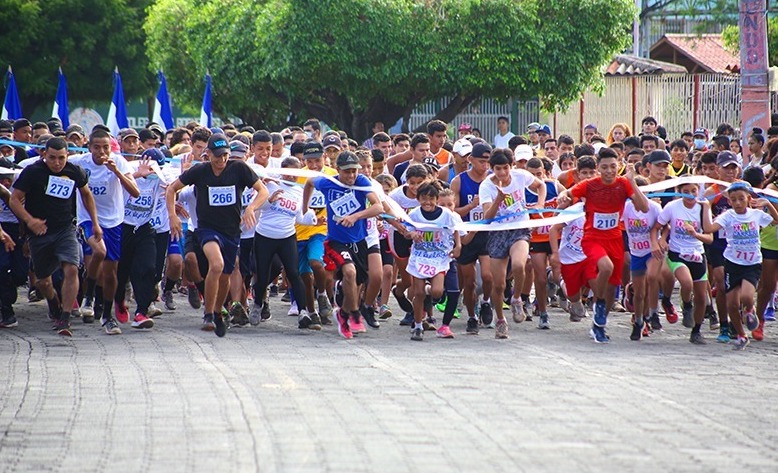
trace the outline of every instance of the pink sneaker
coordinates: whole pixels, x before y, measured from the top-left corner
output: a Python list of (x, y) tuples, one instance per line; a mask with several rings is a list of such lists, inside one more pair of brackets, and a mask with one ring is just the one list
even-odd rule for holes
[(367, 331), (365, 326), (361, 316), (352, 317), (349, 324), (352, 334), (357, 333), (366, 333)]
[(353, 335), (349, 327), (348, 319), (343, 317), (341, 309), (337, 309), (336, 314), (337, 324), (339, 333), (346, 339), (352, 339)]
[(128, 309), (123, 302), (120, 306), (120, 304), (115, 302), (114, 305), (115, 312), (117, 321), (123, 324), (129, 323), (129, 313)]
[(448, 325), (442, 325), (436, 332), (436, 336), (439, 338), (454, 338), (454, 334), (450, 329)]
[(144, 329), (151, 329), (154, 325), (154, 321), (143, 314), (137, 313), (135, 316), (131, 325), (133, 328)]

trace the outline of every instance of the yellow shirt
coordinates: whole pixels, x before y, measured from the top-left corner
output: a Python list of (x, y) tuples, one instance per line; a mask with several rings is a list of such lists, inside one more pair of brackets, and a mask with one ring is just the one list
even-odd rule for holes
[[(309, 208), (313, 209), (317, 217), (324, 217), (325, 223), (312, 226), (295, 224), (297, 241), (305, 241), (309, 239), (314, 235), (327, 235), (326, 214), (326, 203), (323, 194), (315, 189), (309, 202)], [(334, 169), (326, 166), (322, 168), (322, 173), (332, 176), (335, 176), (339, 173)], [(306, 183), (306, 178), (299, 178), (297, 182)]]

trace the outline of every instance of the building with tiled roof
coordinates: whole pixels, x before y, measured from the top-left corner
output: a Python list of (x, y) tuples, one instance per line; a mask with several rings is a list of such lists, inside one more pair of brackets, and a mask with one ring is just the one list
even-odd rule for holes
[(650, 48), (650, 59), (681, 65), (690, 73), (740, 73), (740, 61), (738, 56), (724, 48), (721, 34), (665, 34)]
[(604, 76), (622, 76), (645, 75), (652, 75), (670, 73), (687, 73), (686, 68), (680, 65), (627, 54), (619, 54), (614, 57), (611, 63), (607, 65), (604, 71)]

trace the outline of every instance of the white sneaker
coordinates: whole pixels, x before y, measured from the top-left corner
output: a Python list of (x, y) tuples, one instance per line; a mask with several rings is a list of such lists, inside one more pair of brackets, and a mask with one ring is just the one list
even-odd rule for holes
[(296, 302), (293, 302), (290, 307), (287, 314), (289, 316), (298, 316), (300, 313), (297, 306)]
[(262, 304), (255, 301), (252, 306), (251, 310), (249, 314), (249, 321), (251, 325), (256, 326), (260, 324), (261, 316)]

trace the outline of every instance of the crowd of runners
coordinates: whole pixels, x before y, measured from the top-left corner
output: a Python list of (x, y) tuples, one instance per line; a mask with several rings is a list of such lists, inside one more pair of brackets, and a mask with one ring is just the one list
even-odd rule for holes
[[(498, 119), (499, 133), (489, 141), (465, 122), (454, 131), (441, 121), (431, 120), (423, 133), (388, 135), (377, 122), (371, 138), (360, 144), (339, 131), (324, 132), (316, 119), (275, 132), (228, 124), (210, 129), (194, 123), (165, 132), (153, 122), (141, 130), (123, 129), (115, 137), (101, 124), (87, 132), (76, 124), (64, 129), (57, 119), (35, 123), (26, 120), (0, 121), (0, 305), (3, 329), (19, 326), (13, 308), (24, 285), (30, 302), (45, 300), (55, 331), (69, 337), (74, 322), (100, 323), (107, 335), (121, 335), (123, 325), (149, 330), (162, 312), (176, 310), (175, 294), (185, 294), (191, 307), (203, 310), (201, 328), (223, 338), (230, 327), (256, 325), (271, 318), (270, 301), (285, 287), (284, 301), (302, 330), (320, 330), (332, 324), (346, 340), (397, 318), (417, 342), (429, 331), (441, 338), (454, 338), (453, 320), (460, 318), (466, 335), (491, 328), (496, 338), (509, 338), (509, 317), (516, 324), (534, 321), (542, 331), (552, 328), (548, 307), (562, 307), (572, 323), (591, 319), (590, 337), (597, 343), (608, 343), (608, 313), (632, 311), (632, 339), (636, 341), (680, 320), (694, 344), (704, 344), (703, 325), (715, 332), (716, 340), (742, 350), (753, 340), (764, 340), (764, 321), (773, 321), (778, 259), (778, 171), (778, 128), (736, 131), (724, 123), (713, 133), (700, 128), (672, 138), (649, 115), (634, 134), (627, 124), (618, 123), (600, 131), (594, 124), (584, 127), (581, 144), (569, 135), (554, 136), (549, 125), (531, 123), (523, 136), (508, 132), (509, 118)], [(670, 296), (679, 288), (681, 306), (676, 308)], [(392, 314), (390, 296), (402, 312)]]

